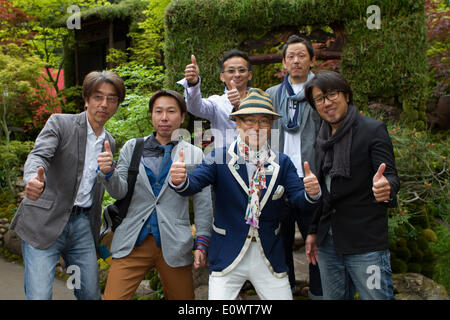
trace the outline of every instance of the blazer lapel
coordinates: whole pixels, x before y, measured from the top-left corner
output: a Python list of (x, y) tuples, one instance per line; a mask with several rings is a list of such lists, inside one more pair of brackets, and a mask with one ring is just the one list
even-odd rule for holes
[(239, 164), (238, 161), (239, 157), (235, 152), (237, 141), (234, 141), (230, 146), (228, 150), (228, 154), (232, 157), (228, 163), (228, 167), (231, 173), (235, 179), (242, 188), (245, 193), (245, 194), (249, 195), (248, 176), (245, 161), (243, 164)]

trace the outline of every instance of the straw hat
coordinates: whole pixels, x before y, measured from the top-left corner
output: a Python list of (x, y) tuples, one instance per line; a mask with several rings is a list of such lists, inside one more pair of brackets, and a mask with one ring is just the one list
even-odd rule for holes
[(241, 101), (241, 103), (238, 108), (238, 110), (230, 114), (230, 120), (235, 120), (235, 116), (255, 114), (266, 114), (274, 116), (275, 119), (281, 117), (278, 113), (274, 112), (272, 101), (268, 93), (265, 92), (258, 88), (251, 88), (248, 93), (247, 97)]

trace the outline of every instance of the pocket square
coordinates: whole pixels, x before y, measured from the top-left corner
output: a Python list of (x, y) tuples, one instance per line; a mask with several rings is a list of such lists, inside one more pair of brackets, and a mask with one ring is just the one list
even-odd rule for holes
[(283, 196), (285, 188), (283, 187), (285, 186), (279, 185), (274, 193), (272, 197), (272, 200), (277, 200), (281, 198)]

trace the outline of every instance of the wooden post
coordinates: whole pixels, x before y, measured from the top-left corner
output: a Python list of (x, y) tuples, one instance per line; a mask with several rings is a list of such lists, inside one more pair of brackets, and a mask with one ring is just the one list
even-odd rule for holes
[[(114, 47), (114, 20), (110, 20), (109, 27), (109, 49), (113, 49)], [(108, 63), (108, 68), (111, 69), (114, 67), (113, 61)], [(110, 52), (106, 53), (109, 54)]]

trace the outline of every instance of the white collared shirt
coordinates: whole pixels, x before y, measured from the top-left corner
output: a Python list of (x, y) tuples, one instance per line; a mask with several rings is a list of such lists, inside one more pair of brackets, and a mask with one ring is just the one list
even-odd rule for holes
[(91, 192), (97, 176), (96, 170), (98, 166), (97, 159), (98, 156), (102, 151), (103, 146), (106, 135), (104, 129), (102, 129), (102, 133), (97, 137), (94, 132), (89, 122), (86, 113), (87, 127), (87, 133), (86, 150), (84, 167), (82, 176), (77, 195), (75, 200), (74, 205), (86, 208), (92, 206), (92, 194)]
[[(301, 153), (301, 133), (299, 129), (297, 132), (293, 132), (284, 131), (284, 148), (283, 153), (287, 154), (291, 159), (297, 170), (297, 174), (301, 177), (304, 177), (303, 171), (303, 167)], [(300, 84), (291, 84), (292, 87), (295, 94), (301, 91), (304, 87), (306, 83), (302, 83)], [(291, 120), (294, 117), (295, 109), (289, 107), (289, 116)]]

